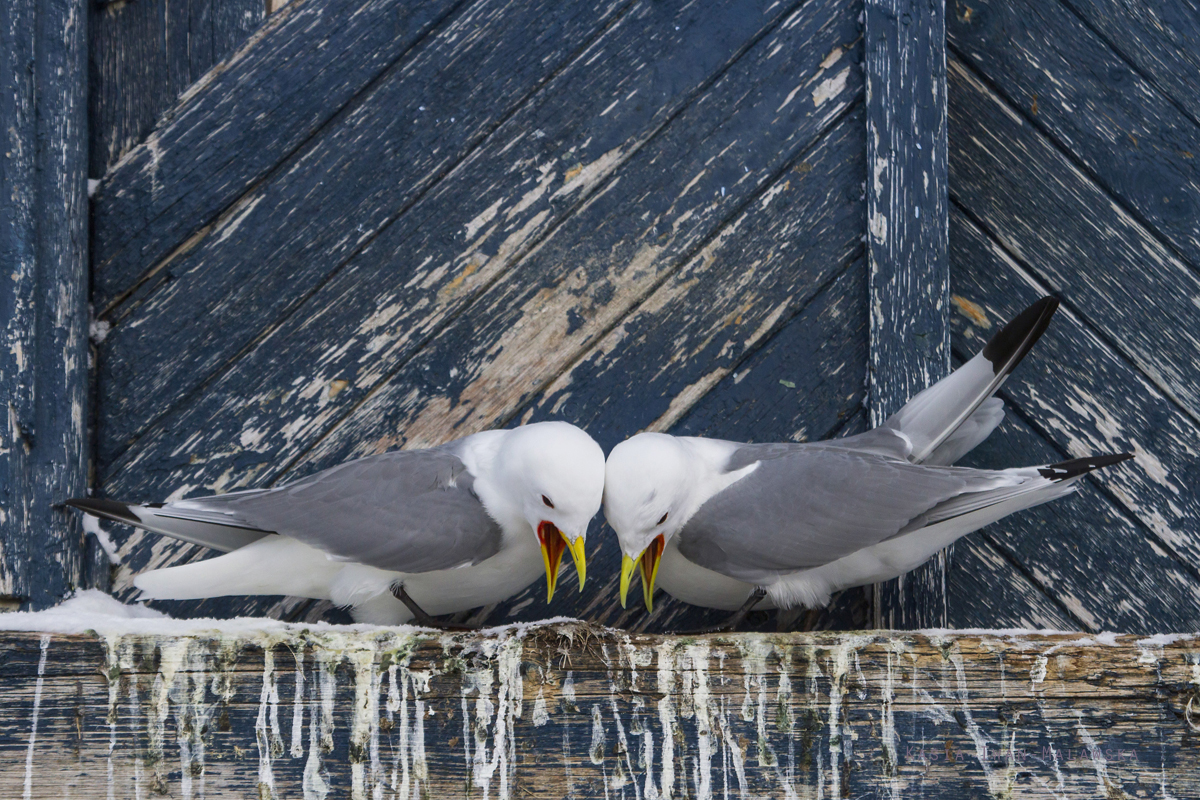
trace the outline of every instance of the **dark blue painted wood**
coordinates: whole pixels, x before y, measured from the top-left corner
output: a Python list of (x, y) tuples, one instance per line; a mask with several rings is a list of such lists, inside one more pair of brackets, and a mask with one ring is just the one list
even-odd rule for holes
[[(1195, 269), (1200, 269), (1200, 161), (1200, 125), (1118, 55), (1061, 3), (1032, 0), (1006, 0), (999, 2), (972, 3), (972, 13), (953, 15), (948, 32), (955, 54), (1022, 115), (1026, 122), (1043, 133), (1094, 179), (1117, 206), (1140, 221)], [(1200, 85), (1192, 83), (1193, 101), (1200, 93)]]
[[(762, 14), (763, 0), (703, 15), (682, 31), (672, 30), (685, 14), (669, 6), (641, 6), (638, 16), (612, 29), (594, 51), (581, 52), (610, 23), (620, 4), (606, 0), (571, 5), (544, 0), (524, 7), (490, 0), (455, 18), (430, 38), (414, 57), (392, 70), (352, 109), (280, 165), (270, 179), (256, 186), (206, 237), (143, 288), (104, 343), (99, 369), (101, 415), (96, 436), (100, 462), (107, 464), (150, 425), (288, 315), (480, 145), (507, 116), (524, 107), (526, 115), (506, 129), (508, 137), (518, 132), (535, 159), (547, 155), (546, 147), (563, 147), (562, 159), (592, 154), (568, 152), (583, 142), (575, 138), (577, 120), (601, 114), (604, 107), (594, 108), (604, 90), (641, 88), (649, 95), (613, 133), (644, 137), (772, 16)], [(611, 45), (623, 50), (636, 38), (644, 64), (664, 67), (666, 77), (658, 82), (653, 71), (631, 74), (628, 60), (603, 59), (589, 68), (585, 61)], [(430, 232), (457, 252), (470, 221), (457, 207)], [(486, 185), (504, 180), (514, 155), (491, 152), (483, 175), (471, 175)], [(416, 261), (406, 249), (403, 282), (395, 275), (396, 261), (384, 264), (383, 284), (404, 286), (431, 253)], [(725, 35), (699, 60), (681, 47), (712, 33), (715, 14)], [(624, 139), (593, 141), (599, 156)], [(570, 188), (549, 202), (571, 205), (576, 198)], [(664, 34), (645, 48), (645, 26)], [(547, 86), (559, 69), (573, 62), (576, 68)], [(552, 125), (553, 140), (531, 135)], [(321, 341), (327, 352), (333, 330), (324, 328)], [(438, 295), (417, 281), (425, 296)]]
[[(92, 104), (109, 110), (132, 104), (131, 116), (153, 123), (163, 117), (147, 143), (133, 149), (107, 175), (95, 198), (93, 260), (96, 269), (93, 303), (99, 313), (132, 288), (199, 231), (214, 223), (218, 216), (404, 56), (459, 4), (459, 0), (422, 0), (413, 4), (388, 0), (308, 0), (292, 3), (270, 19), (252, 46), (218, 71), (206, 74), (204, 86), (186, 94), (175, 107), (157, 107), (158, 96), (119, 92), (123, 83), (96, 78), (93, 83)], [(156, 46), (150, 31), (159, 23), (149, 20), (146, 27), (117, 27), (123, 49), (96, 56), (100, 73), (159, 69), (157, 59), (142, 56), (139, 48)], [(138, 0), (103, 13), (140, 18), (157, 7)], [(135, 80), (125, 74), (125, 79), (146, 90), (149, 78)], [(128, 148), (142, 137), (122, 134)], [(233, 8), (247, 0), (227, 0), (221, 8)], [(95, 155), (95, 164), (110, 163), (106, 153)], [(108, 59), (124, 58), (136, 63), (108, 63)], [(152, 115), (137, 104), (155, 106)], [(109, 25), (103, 15), (96, 25)]]
[[(1192, 453), (1200, 451), (1200, 430), (1072, 310), (1060, 310), (1038, 345), (1001, 391), (1013, 418), (963, 462), (974, 465), (1009, 466), (1059, 460), (1087, 453), (1131, 450), (1139, 455), (1131, 464), (1089, 477), (1076, 496), (1000, 521), (985, 534), (1090, 629), (1150, 632), (1195, 629), (1200, 623), (1200, 586), (1193, 532), (1200, 516), (1200, 470)], [(1046, 292), (1044, 287), (956, 208), (951, 217), (951, 250), (956, 308), (954, 348), (962, 359), (980, 348), (997, 325)]]
[(266, 0), (134, 0), (127, 2), (95, 3), (89, 17), (91, 51), (89, 93), (90, 176), (99, 178), (151, 132), (161, 115), (196, 81), (244, 42), (260, 26), (266, 15)]
[(34, 608), (53, 604), (83, 581), (83, 537), (79, 522), (53, 505), (86, 490), (88, 469), (87, 424), (87, 278), (86, 7), (83, 0), (15, 1), (6, 4), (0, 19), (0, 111), (5, 143), (0, 161), (0, 320), (4, 326), (0, 350), (0, 541), (0, 595)]
[[(911, 397), (949, 373), (949, 268), (947, 256), (947, 182), (945, 4), (942, 0), (867, 0), (865, 7), (867, 141), (868, 161), (867, 204), (871, 325), (870, 382), (871, 424), (879, 425)], [(877, 593), (876, 626), (893, 628), (944, 626), (947, 612), (943, 595), (944, 556), (940, 555), (932, 562), (897, 580), (880, 586)]]
[[(1067, 409), (1040, 397), (1039, 413), (1054, 412), (1054, 428), (1076, 432), (1084, 419), (1088, 425), (1067, 440), (1068, 452), (1129, 449), (1154, 455), (1135, 468), (1114, 471), (1106, 480), (1123, 482), (1123, 503), (1193, 565), (1200, 566), (1200, 550), (1193, 535), (1197, 522), (1196, 498), (1187, 487), (1194, 482), (1194, 446), (1187, 443), (1198, 418), (1197, 389), (1200, 383), (1200, 309), (1191, 299), (1200, 295), (1200, 280), (1144, 227), (1115, 207), (1103, 190), (1067, 162), (1066, 158), (987, 88), (951, 64), (951, 175), (955, 196), (966, 214), (1020, 262), (1033, 280), (1054, 293), (1127, 368), (1075, 396)], [(1160, 454), (1151, 443), (1172, 441)], [(1162, 461), (1171, 452), (1177, 453), (1170, 462)]]
[[(264, 482), (288, 477), (288, 464), (324, 437), (345, 450), (321, 456), (331, 461), (350, 456), (345, 451), (404, 431), (413, 441), (442, 440), (502, 421), (538, 388), (525, 380), (479, 391), (490, 417), (455, 430), (437, 417), (423, 423), (394, 418), (413, 410), (401, 403), (385, 414), (364, 410), (346, 432), (332, 426), (403, 366), (388, 386), (401, 387), (406, 380), (443, 380), (452, 368), (462, 374), (457, 387), (422, 387), (416, 397), (436, 413), (450, 396), (464, 399), (463, 381), (482, 364), (491, 345), (514, 329), (555, 331), (567, 336), (574, 310), (585, 323), (562, 344), (542, 344), (537, 350), (513, 346), (517, 358), (535, 358), (518, 369), (545, 382), (595, 340), (598, 333), (714, 237), (748, 200), (764, 198), (763, 190), (860, 96), (852, 54), (841, 49), (858, 39), (857, 8), (841, 0), (806, 5), (791, 23), (763, 39), (645, 146), (658, 112), (636, 107), (600, 116), (612, 100), (572, 91), (569, 96), (591, 106), (590, 128), (562, 130), (558, 125), (577, 119), (553, 105), (538, 111), (547, 127), (523, 126), (485, 148), (513, 146), (506, 159), (538, 154), (542, 142), (567, 150), (591, 138), (600, 142), (588, 164), (631, 135), (638, 149), (606, 185), (607, 171), (593, 178), (601, 188), (579, 213), (558, 209), (555, 236), (481, 297), (478, 310), (454, 318), (417, 364), (405, 364), (422, 340), (413, 339), (405, 318), (379, 317), (380, 307), (403, 312), (454, 294), (463, 281), (443, 270), (432, 288), (410, 287), (412, 272), (394, 278), (405, 238), (342, 273), (322, 291), (311, 315), (295, 316), (285, 332), (296, 341), (285, 348), (268, 339), (252, 360), (262, 391), (247, 392), (239, 382), (220, 383), (205, 399), (201, 416), (177, 420), (153, 438), (153, 448), (132, 450), (104, 489), (112, 496), (162, 496), (186, 485), (201, 493), (225, 476), (225, 489), (240, 481)], [(495, 165), (474, 161), (413, 210), (456, 231), (480, 212), (441, 204), (478, 192)], [(620, 87), (626, 61), (604, 66), (599, 61), (562, 73), (563, 86), (584, 88), (615, 68), (613, 92), (625, 99), (633, 90)], [(675, 56), (646, 48), (643, 26), (629, 33), (613, 28), (621, 43), (604, 51), (658, 58), (665, 76)], [(842, 87), (817, 107), (810, 92), (778, 111), (790, 93), (814, 78)], [(334, 397), (279, 392), (302, 376), (303, 384), (323, 386), (342, 375), (349, 380)], [(514, 205), (537, 186), (536, 179), (514, 191), (510, 185), (481, 200), (482, 211), (501, 198)], [(860, 194), (861, 165), (842, 192), (825, 200), (835, 208)], [(853, 249), (861, 232), (861, 207), (856, 220), (830, 240)], [(661, 77), (640, 92), (681, 105), (688, 101), (674, 85), (664, 99)], [(142, 569), (151, 554), (146, 540), (128, 560), (127, 568)], [(640, 274), (629, 269), (629, 258), (662, 249)], [(462, 241), (439, 244), (446, 260), (471, 250)], [(521, 226), (556, 209), (543, 204), (513, 223)], [(799, 190), (806, 166), (779, 181)], [(824, 188), (811, 181), (809, 204), (824, 196)], [(514, 232), (501, 229), (490, 241), (499, 246)], [(323, 357), (330, 358), (328, 374), (312, 374)], [(436, 225), (411, 229), (408, 235), (437, 233)], [(696, 11), (690, 8), (679, 21), (682, 34)], [(529, 128), (545, 130), (546, 140), (528, 137)], [(747, 319), (763, 319), (765, 307), (752, 309)], [(539, 317), (550, 298), (556, 303), (552, 314)], [(380, 426), (373, 433), (357, 427), (373, 420)], [(529, 315), (528, 325), (513, 324), (518, 315)], [(744, 89), (751, 77), (758, 83), (754, 93)], [(836, 50), (838, 63), (820, 66)], [(317, 456), (312, 454), (301, 468), (312, 469)], [(500, 364), (499, 379), (514, 379)], [(331, 339), (345, 345), (329, 353)], [(557, 294), (546, 288), (564, 282)], [(293, 425), (306, 416), (312, 424)]]
[(1146, 79), (1183, 109), (1195, 123), (1200, 121), (1200, 49), (1195, 45), (1200, 39), (1200, 9), (1194, 0), (1062, 0), (1073, 11)]

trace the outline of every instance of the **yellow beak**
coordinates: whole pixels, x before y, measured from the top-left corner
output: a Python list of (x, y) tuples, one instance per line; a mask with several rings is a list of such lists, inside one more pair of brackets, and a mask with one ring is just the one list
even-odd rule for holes
[(623, 556), (620, 584), (620, 596), (622, 607), (626, 607), (628, 591), (632, 576), (639, 563), (641, 567), (644, 602), (649, 611), (653, 611), (653, 603), (652, 598), (659, 565), (665, 545), (665, 539), (663, 535), (659, 535), (651, 543), (636, 559), (627, 555)]
[(629, 556), (625, 554), (623, 557), (620, 584), (620, 596), (621, 604), (624, 609), (627, 605), (627, 595), (632, 576), (637, 567), (637, 561)]
[(579, 580), (579, 585), (581, 592), (584, 586), (586, 578), (586, 557), (585, 540), (583, 536), (579, 536), (572, 542), (567, 543), (573, 559)]
[(538, 525), (537, 532), (540, 543), (547, 579), (547, 603), (551, 601), (555, 591), (558, 573), (564, 551), (567, 549), (568, 544), (559, 530), (551, 522), (543, 521)]

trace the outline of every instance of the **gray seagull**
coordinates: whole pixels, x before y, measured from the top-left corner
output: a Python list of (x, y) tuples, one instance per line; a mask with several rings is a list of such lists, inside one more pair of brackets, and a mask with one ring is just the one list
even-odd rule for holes
[(624, 606), (632, 574), (640, 567), (645, 603), (650, 609), (656, 580), (669, 594), (694, 605), (737, 611), (720, 629), (734, 628), (751, 608), (821, 607), (840, 589), (892, 579), (916, 567), (959, 538), (1015, 512), (1070, 494), (1085, 473), (1131, 458), (1132, 454), (1105, 455), (1028, 468), (985, 470), (949, 466), (983, 441), (1000, 424), (1005, 412), (996, 391), (1045, 330), (1059, 303), (1050, 296), (1037, 301), (997, 333), (981, 352), (949, 376), (920, 393), (877, 428), (857, 436), (814, 443), (749, 444), (649, 432), (637, 435), (616, 446), (607, 458), (604, 509), (624, 551), (619, 595)]
[(545, 571), (549, 599), (553, 596), (563, 552), (571, 552), (582, 589), (586, 573), (584, 542), (588, 524), (599, 510), (603, 493), (604, 455), (598, 444), (581, 429), (563, 422), (541, 422), (512, 429), (482, 432), (429, 449), (395, 451), (351, 461), (276, 488), (244, 491), (158, 504), (137, 505), (102, 499), (72, 499), (68, 504), (95, 516), (110, 519), (225, 552), (218, 558), (142, 573), (133, 581), (147, 599), (192, 599), (231, 595), (279, 594), (324, 599), (350, 607), (357, 621), (396, 625), (413, 619), (433, 626), (432, 617), (499, 602), (521, 591)]

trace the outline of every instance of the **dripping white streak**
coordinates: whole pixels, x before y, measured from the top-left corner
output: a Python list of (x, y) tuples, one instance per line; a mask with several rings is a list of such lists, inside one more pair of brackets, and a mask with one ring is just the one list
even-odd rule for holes
[(23, 796), (24, 800), (29, 800), (32, 795), (32, 782), (33, 762), (40, 706), (44, 683), (44, 673), (50, 639), (50, 635), (43, 635), (40, 640), (40, 653), (32, 712), (31, 727), (27, 752)]

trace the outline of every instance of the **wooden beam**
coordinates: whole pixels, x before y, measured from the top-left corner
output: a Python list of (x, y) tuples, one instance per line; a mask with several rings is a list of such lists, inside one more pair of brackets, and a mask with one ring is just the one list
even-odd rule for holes
[(65, 498), (85, 492), (87, 481), (87, 255), (86, 32), (87, 9), (83, 0), (11, 0), (0, 13), (0, 114), (4, 124), (0, 179), (0, 315), (4, 327), (0, 350), (0, 529), (0, 597), (29, 606), (51, 605), (81, 581), (84, 566), (80, 521), (51, 507)]
[[(948, 373), (950, 364), (949, 295), (945, 27), (945, 7), (941, 0), (926, 3), (909, 0), (866, 0), (864, 19), (868, 166), (868, 262), (870, 310), (869, 404), (872, 424), (877, 426), (915, 394)], [(877, 589), (876, 622), (880, 627), (907, 628), (944, 625), (946, 613), (942, 597), (945, 567), (944, 552), (930, 563)]]
[(1194, 754), (1200, 730), (1200, 637), (1012, 633), (739, 635), (695, 638), (655, 637), (570, 623), (454, 636), (397, 629), (274, 626), (262, 632), (200, 631), (193, 636), (0, 634), (5, 661), (0, 739), (0, 796), (25, 798), (170, 796), (349, 797), (524, 797), (913, 796), (1196, 797), (1200, 789)]

